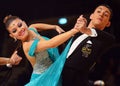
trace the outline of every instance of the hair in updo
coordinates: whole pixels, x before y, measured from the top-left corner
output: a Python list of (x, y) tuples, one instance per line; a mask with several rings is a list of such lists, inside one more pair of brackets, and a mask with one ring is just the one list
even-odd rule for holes
[(16, 19), (20, 19), (18, 18), (20, 17), (9, 15), (5, 17), (3, 21), (3, 22), (5, 25), (6, 29), (7, 29), (12, 21)]

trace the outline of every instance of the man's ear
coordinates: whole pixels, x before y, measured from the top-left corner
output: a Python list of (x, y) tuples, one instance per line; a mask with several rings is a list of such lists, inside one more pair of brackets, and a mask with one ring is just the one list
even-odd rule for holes
[(111, 22), (109, 21), (106, 26), (107, 27), (109, 27), (111, 24)]
[(93, 17), (93, 12), (90, 16), (90, 19), (94, 18)]

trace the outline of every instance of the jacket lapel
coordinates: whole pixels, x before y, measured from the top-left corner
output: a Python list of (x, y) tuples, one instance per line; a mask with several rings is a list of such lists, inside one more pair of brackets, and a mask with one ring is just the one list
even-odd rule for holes
[[(81, 52), (83, 47), (86, 47), (83, 45), (86, 45), (88, 40), (90, 40), (91, 36), (90, 38), (89, 36), (83, 40), (76, 48), (69, 56), (75, 53), (75, 52), (79, 52), (77, 51)], [(73, 39), (74, 41), (77, 37), (74, 39)], [(82, 53), (84, 54), (83, 51)]]

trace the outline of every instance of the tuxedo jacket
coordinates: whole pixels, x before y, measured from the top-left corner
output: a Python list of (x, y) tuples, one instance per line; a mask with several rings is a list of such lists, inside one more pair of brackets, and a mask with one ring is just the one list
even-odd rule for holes
[[(83, 83), (85, 79), (85, 83), (87, 79), (88, 81), (88, 74), (89, 72), (96, 60), (98, 58), (114, 43), (115, 39), (113, 36), (106, 32), (102, 31), (96, 30), (97, 34), (97, 37), (88, 37), (81, 42), (73, 52), (66, 60), (63, 70), (63, 74), (64, 72), (63, 78), (67, 76), (65, 76), (64, 75), (70, 74), (69, 73), (68, 71), (67, 73), (65, 72), (64, 71), (68, 69), (72, 69), (74, 71), (78, 71), (79, 74), (77, 75), (80, 76), (82, 81), (80, 82), (82, 83)], [(73, 37), (73, 41), (79, 36), (81, 35), (77, 34)], [(69, 77), (69, 76), (66, 77), (70, 78)], [(79, 82), (81, 81), (77, 81)], [(79, 84), (78, 86), (80, 86)], [(84, 86), (86, 86), (85, 84)]]

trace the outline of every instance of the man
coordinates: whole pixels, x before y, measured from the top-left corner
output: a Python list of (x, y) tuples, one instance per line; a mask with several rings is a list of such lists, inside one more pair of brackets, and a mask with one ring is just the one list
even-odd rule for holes
[(17, 51), (15, 51), (11, 57), (12, 58), (0, 57), (0, 65), (5, 65), (9, 67), (12, 67), (12, 65), (18, 65), (22, 59), (18, 54), (17, 56)]
[[(79, 34), (75, 35), (73, 38), (73, 42), (69, 51), (68, 54), (66, 62), (64, 66), (62, 74), (63, 86), (89, 86), (88, 77), (89, 72), (92, 67), (95, 63), (97, 58), (99, 58), (103, 53), (104, 52), (108, 49), (108, 47), (114, 43), (114, 37), (112, 36), (108, 33), (103, 31), (105, 28), (110, 26), (110, 20), (112, 13), (111, 9), (106, 5), (99, 5), (95, 10), (90, 16), (91, 21), (90, 22), (88, 25), (88, 27), (85, 27), (80, 30), (81, 33), (86, 33), (81, 35)], [(80, 16), (77, 21), (76, 25), (74, 26), (79, 27), (80, 24), (84, 24), (82, 23), (87, 21), (86, 20), (83, 16)]]
[[(15, 62), (17, 61), (17, 63), (14, 63), (13, 61), (12, 66), (13, 67), (9, 67), (9, 65), (5, 66), (7, 65), (3, 65), (7, 62), (5, 61), (9, 59), (7, 58), (0, 58), (1, 59), (2, 59), (0, 67), (0, 86), (23, 86), (27, 83), (29, 82), (32, 72), (32, 70), (33, 70), (31, 65), (30, 62), (29, 62), (24, 54), (22, 47), (23, 46), (18, 46), (17, 50), (18, 51), (13, 54), (12, 53), (14, 49), (12, 48), (16, 47), (16, 43), (19, 44), (18, 40), (17, 42), (13, 43), (13, 42), (11, 43), (15, 46), (8, 47), (8, 51), (6, 50), (7, 53), (12, 54), (12, 57), (11, 58), (15, 60)], [(19, 59), (18, 56), (21, 56)], [(8, 45), (10, 45), (9, 42)], [(8, 56), (10, 56), (9, 54)]]

